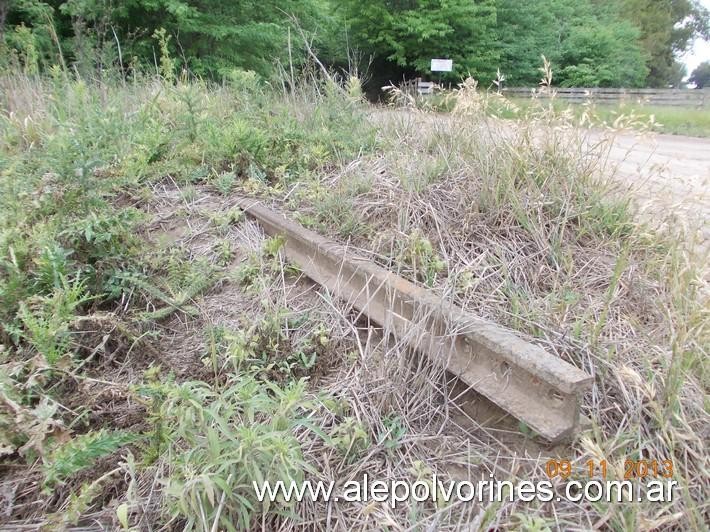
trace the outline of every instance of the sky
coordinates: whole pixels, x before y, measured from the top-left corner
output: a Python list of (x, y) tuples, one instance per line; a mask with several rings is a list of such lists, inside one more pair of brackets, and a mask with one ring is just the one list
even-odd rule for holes
[[(686, 64), (688, 76), (702, 61), (710, 61), (710, 42), (706, 40), (696, 40), (691, 50), (682, 56), (682, 60)], [(710, 9), (710, 0), (700, 0), (700, 3), (706, 8)]]

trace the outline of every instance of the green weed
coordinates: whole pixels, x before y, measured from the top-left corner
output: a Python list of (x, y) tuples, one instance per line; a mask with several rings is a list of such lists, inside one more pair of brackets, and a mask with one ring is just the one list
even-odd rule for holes
[(215, 185), (220, 194), (227, 196), (232, 190), (235, 184), (236, 180), (236, 175), (232, 172), (226, 172), (219, 175), (215, 180)]
[(399, 253), (398, 259), (404, 264), (411, 266), (415, 276), (427, 286), (432, 287), (437, 278), (446, 268), (446, 264), (443, 259), (439, 257), (430, 241), (419, 231), (415, 229), (408, 237), (404, 246)]
[(330, 443), (340, 453), (344, 460), (351, 462), (355, 461), (364, 452), (370, 448), (370, 439), (367, 429), (358, 420), (352, 417), (346, 417), (330, 431)]
[[(150, 228), (153, 201), (164, 185), (180, 187), (178, 200), (189, 205), (198, 199), (197, 183), (205, 183), (224, 196), (253, 187), (261, 194), (285, 190), (304, 175), (332, 168), (375, 146), (375, 131), (364, 117), (355, 84), (351, 82), (352, 95), (324, 89), (318, 81), (293, 88), (287, 96), (247, 72), (232, 72), (223, 86), (176, 76), (176, 63), (169, 54), (172, 38), (161, 30), (155, 33), (161, 76), (148, 76), (136, 68), (129, 81), (122, 75), (86, 79), (59, 69), (46, 77), (3, 71), (0, 80), (0, 258), (0, 335), (2, 358), (0, 400), (11, 414), (0, 413), (3, 457), (23, 467), (27, 458), (43, 457), (47, 488), (89, 473), (96, 460), (110, 456), (132, 437), (90, 424), (87, 433), (59, 446), (64, 425), (78, 427), (93, 419), (93, 402), (76, 407), (76, 398), (66, 393), (86, 384), (112, 385), (72, 353), (108, 353), (105, 362), (122, 360), (118, 380), (131, 379), (134, 361), (142, 360), (138, 344), (153, 354), (152, 342), (161, 335), (157, 322), (176, 312), (197, 313), (192, 300), (215, 283), (234, 258), (228, 231), (244, 217), (239, 209), (207, 216), (222, 238), (210, 259), (196, 259), (187, 249), (159, 250), (144, 237)], [(202, 383), (179, 384), (160, 376), (157, 367), (146, 371), (143, 384), (132, 394), (143, 398), (152, 427), (144, 441), (135, 439), (141, 469), (163, 461), (171, 472), (168, 509), (199, 527), (207, 515), (223, 528), (234, 522), (247, 522), (260, 511), (242, 491), (242, 481), (262, 475), (301, 474), (305, 467), (294, 431), (309, 406), (304, 385), (294, 379), (313, 370), (329, 341), (326, 329), (317, 327), (292, 341), (287, 336), (290, 316), (278, 310), (268, 313), (252, 331), (216, 333), (208, 341), (207, 353), (218, 389)], [(63, 490), (46, 513), (54, 523), (77, 523), (110, 477), (93, 478), (71, 496)], [(298, 271), (284, 260), (281, 241), (272, 238), (247, 265), (245, 283), (264, 284), (269, 276)], [(195, 479), (211, 479), (212, 468), (229, 463), (230, 472), (213, 478), (227, 487), (223, 512), (210, 502), (210, 489)], [(21, 63), (34, 74), (35, 58), (28, 40)], [(215, 433), (231, 458), (225, 461), (214, 454)], [(182, 432), (192, 413), (203, 417), (193, 431)], [(205, 398), (199, 408), (181, 399), (191, 394)], [(233, 426), (221, 426), (216, 414), (225, 414)], [(273, 463), (284, 459), (284, 470), (271, 469)], [(247, 452), (244, 462), (236, 458), (238, 452)], [(53, 513), (65, 507), (65, 516)]]
[(68, 353), (70, 346), (70, 328), (80, 306), (92, 298), (85, 291), (83, 283), (77, 279), (71, 284), (62, 277), (62, 288), (56, 288), (50, 296), (37, 296), (27, 302), (20, 303), (19, 316), (24, 328), (20, 334), (27, 339), (37, 352), (42, 355), (50, 366), (56, 364), (62, 356)]
[(232, 530), (235, 526), (247, 530), (259, 513), (268, 512), (278, 515), (287, 515), (293, 503), (277, 502), (271, 505), (257, 501), (252, 482), (301, 481), (310, 467), (304, 460), (300, 444), (294, 432), (297, 428), (308, 426), (307, 415), (316, 406), (306, 397), (304, 380), (281, 387), (255, 379), (247, 373), (232, 378), (222, 389), (216, 390), (202, 382), (190, 382), (170, 389), (160, 411), (166, 430), (171, 436), (165, 456), (170, 471), (165, 479), (167, 504), (171, 514), (185, 519), (187, 529), (209, 529), (214, 525)]
[(43, 469), (44, 473), (44, 484), (46, 489), (50, 489), (78, 472), (90, 467), (100, 458), (112, 453), (121, 447), (136, 440), (137, 435), (125, 432), (100, 430), (80, 435), (59, 446), (52, 451), (46, 459)]

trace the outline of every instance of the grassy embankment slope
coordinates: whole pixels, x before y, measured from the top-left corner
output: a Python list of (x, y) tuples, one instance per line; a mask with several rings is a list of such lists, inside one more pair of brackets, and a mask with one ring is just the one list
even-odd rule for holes
[[(161, 78), (82, 80), (58, 71), (46, 79), (5, 72), (0, 80), (0, 335), (0, 439), (4, 522), (55, 526), (97, 522), (126, 527), (188, 526), (198, 529), (311, 526), (338, 529), (421, 526), (454, 529), (463, 523), (539, 530), (605, 524), (616, 529), (661, 528), (701, 529), (707, 517), (707, 295), (703, 267), (684, 246), (682, 235), (665, 236), (635, 222), (629, 198), (612, 196), (603, 171), (604, 145), (548, 126), (575, 118), (539, 108), (521, 118), (521, 128), (503, 142), (488, 131), (485, 97), (464, 86), (450, 121), (429, 121), (424, 114), (374, 111), (360, 100), (356, 81), (343, 88), (311, 77), (291, 93), (277, 90), (245, 74), (222, 85)], [(229, 201), (234, 193), (257, 196), (305, 225), (359, 247), (383, 265), (446, 296), (471, 311), (504, 324), (595, 376), (595, 386), (582, 405), (592, 424), (573, 445), (551, 448), (514, 420), (474, 418), (444, 398), (449, 385), (437, 364), (408, 365), (408, 350), (353, 322), (347, 307), (315, 289), (281, 254), (279, 238), (268, 239)], [(443, 479), (542, 479), (547, 457), (571, 458), (581, 480), (587, 459), (607, 460), (613, 479), (623, 475), (625, 459), (673, 460), (680, 491), (671, 503), (530, 503), (362, 505), (258, 503), (251, 481), (305, 478), (340, 481), (367, 473), (372, 478), (426, 480), (435, 472)]]

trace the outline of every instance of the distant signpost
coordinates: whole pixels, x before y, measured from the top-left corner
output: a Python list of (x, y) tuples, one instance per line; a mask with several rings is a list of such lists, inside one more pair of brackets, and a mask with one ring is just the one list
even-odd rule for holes
[(452, 59), (431, 59), (431, 72), (452, 72), (453, 63)]
[[(412, 96), (425, 95), (432, 95), (437, 85), (432, 81), (424, 81), (418, 77), (418, 78), (404, 82), (400, 84), (400, 89), (404, 92)], [(443, 59), (435, 58), (431, 60), (431, 72), (451, 72), (453, 68), (453, 61), (450, 59)], [(441, 82), (441, 75), (439, 75), (439, 85)]]

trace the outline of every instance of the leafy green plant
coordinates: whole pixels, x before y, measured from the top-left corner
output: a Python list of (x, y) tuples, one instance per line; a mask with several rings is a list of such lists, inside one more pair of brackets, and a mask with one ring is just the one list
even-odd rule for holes
[(285, 238), (279, 235), (265, 239), (259, 251), (249, 253), (244, 261), (234, 270), (233, 275), (234, 280), (239, 284), (251, 289), (260, 289), (266, 284), (267, 280), (276, 275), (287, 274), (296, 274), (300, 271), (297, 266), (281, 259), (281, 250), (286, 242)]
[(182, 261), (178, 255), (170, 255), (167, 261), (167, 279), (159, 279), (165, 287), (159, 286), (142, 275), (134, 272), (127, 272), (119, 274), (117, 278), (122, 284), (140, 289), (148, 300), (152, 302), (159, 301), (165, 305), (153, 311), (146, 311), (140, 314), (141, 321), (153, 321), (162, 319), (178, 311), (189, 313), (194, 312), (194, 307), (190, 304), (193, 298), (204, 291), (214, 283), (217, 277), (215, 267), (205, 260), (197, 260), (193, 262)]
[(57, 242), (51, 242), (42, 248), (39, 256), (35, 261), (36, 268), (35, 273), (37, 288), (43, 291), (55, 289), (62, 287), (62, 280), (69, 276), (72, 265), (69, 257), (73, 254), (73, 250), (64, 248)]
[(233, 271), (232, 277), (237, 284), (247, 288), (253, 288), (257, 286), (257, 281), (262, 273), (262, 268), (258, 256), (251, 254)]
[(208, 215), (211, 223), (222, 233), (226, 233), (230, 226), (234, 225), (243, 220), (244, 216), (243, 211), (237, 207), (235, 207), (227, 211), (209, 212)]
[(383, 419), (383, 427), (385, 430), (380, 435), (378, 439), (378, 444), (383, 445), (385, 449), (393, 449), (399, 446), (403, 437), (406, 435), (407, 430), (403, 423), (403, 420), (398, 416), (389, 415)]
[(288, 373), (293, 373), (298, 371), (302, 371), (306, 372), (312, 369), (316, 364), (319, 356), (330, 343), (330, 335), (326, 327), (323, 323), (319, 323), (311, 332), (308, 336), (292, 347), (291, 352), (282, 363), (282, 370)]
[(177, 97), (182, 103), (184, 108), (184, 112), (181, 117), (181, 120), (184, 124), (183, 129), (189, 142), (194, 143), (198, 135), (198, 130), (200, 125), (201, 107), (199, 85), (194, 83), (179, 83), (175, 90)]
[(145, 434), (145, 442), (137, 442), (141, 450), (141, 460), (144, 465), (151, 465), (161, 457), (170, 439), (170, 434), (166, 428), (162, 410), (163, 404), (171, 390), (175, 389), (174, 375), (170, 374), (166, 376), (161, 375), (161, 368), (158, 364), (148, 368), (144, 373), (142, 382), (132, 388), (132, 392), (135, 396), (137, 401), (144, 405), (151, 430)]
[(234, 253), (232, 246), (231, 241), (227, 239), (221, 239), (215, 246), (214, 252), (215, 252), (217, 264), (220, 266), (227, 266), (231, 261), (233, 257)]
[(330, 443), (344, 458), (348, 462), (352, 462), (370, 447), (370, 438), (366, 428), (355, 417), (346, 417), (343, 421), (337, 424), (330, 432)]
[(78, 472), (90, 467), (100, 458), (112, 453), (121, 447), (136, 440), (137, 435), (131, 433), (118, 431), (109, 431), (102, 429), (97, 431), (93, 431), (80, 435), (57, 447), (47, 456), (43, 467), (45, 488), (50, 488), (62, 482)]
[(164, 80), (171, 83), (175, 78), (175, 63), (171, 56), (170, 52), (169, 43), (171, 36), (166, 32), (165, 28), (162, 27), (155, 30), (152, 36), (158, 41), (160, 52), (160, 71)]
[(285, 246), (286, 240), (284, 236), (280, 235), (276, 235), (265, 240), (263, 246), (263, 252), (266, 257), (271, 258), (276, 258), (278, 255), (280, 250)]
[(229, 195), (233, 188), (235, 184), (236, 180), (236, 176), (234, 172), (225, 172), (217, 176), (214, 182), (216, 187), (220, 194), (225, 196)]
[(283, 388), (257, 379), (252, 375), (243, 373), (234, 377), (220, 390), (201, 382), (188, 382), (169, 390), (161, 409), (162, 418), (171, 437), (164, 458), (168, 466), (165, 495), (170, 514), (185, 518), (186, 529), (208, 529), (216, 527), (248, 529), (256, 516), (263, 511), (286, 516), (293, 503), (277, 502), (272, 505), (257, 501), (252, 482), (301, 481), (310, 467), (304, 460), (299, 442), (294, 431), (300, 427), (308, 427), (307, 415), (316, 406), (306, 396), (305, 381), (291, 382)]
[(430, 241), (420, 231), (416, 230), (409, 235), (406, 241), (405, 247), (400, 251), (400, 260), (411, 266), (416, 277), (422, 281), (428, 286), (432, 286), (438, 277), (444, 270), (447, 264), (439, 257)]
[(24, 328), (23, 336), (27, 338), (31, 345), (44, 357), (48, 364), (53, 365), (64, 355), (68, 352), (70, 345), (70, 327), (80, 305), (91, 299), (85, 292), (84, 284), (78, 279), (71, 283), (62, 277), (62, 287), (54, 290), (50, 296), (37, 296), (29, 303), (21, 302), (19, 314)]

